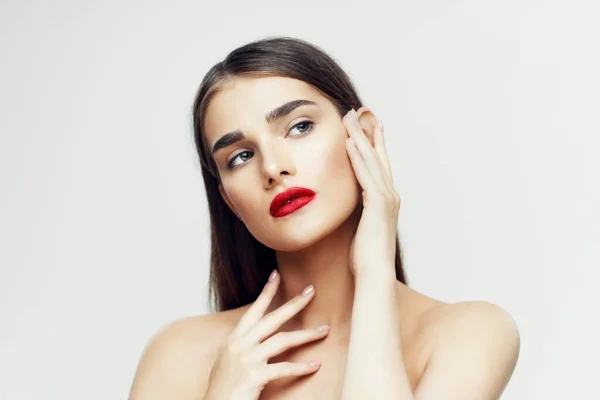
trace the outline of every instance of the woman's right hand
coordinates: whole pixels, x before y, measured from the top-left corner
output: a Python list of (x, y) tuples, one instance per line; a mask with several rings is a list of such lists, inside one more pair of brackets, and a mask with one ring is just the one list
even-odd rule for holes
[(269, 359), (295, 346), (327, 337), (328, 333), (328, 326), (323, 331), (316, 328), (273, 334), (282, 325), (306, 306), (314, 296), (314, 290), (310, 284), (304, 291), (277, 309), (264, 316), (279, 286), (280, 277), (275, 269), (269, 280), (256, 300), (242, 317), (221, 347), (211, 372), (205, 400), (239, 400), (258, 399), (263, 388), (271, 381), (284, 377), (307, 375), (316, 372), (320, 366), (320, 362), (307, 362), (303, 363), (283, 362), (268, 364)]

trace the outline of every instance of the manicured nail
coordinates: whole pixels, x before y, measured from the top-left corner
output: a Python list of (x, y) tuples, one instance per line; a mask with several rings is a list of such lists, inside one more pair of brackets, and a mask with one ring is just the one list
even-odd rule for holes
[(275, 279), (277, 275), (277, 270), (273, 270), (273, 271), (269, 277), (269, 282), (273, 282)]
[(317, 331), (322, 332), (327, 332), (329, 329), (329, 325), (325, 325), (327, 324), (323, 325), (320, 325), (316, 327)]
[(303, 296), (307, 296), (312, 293), (314, 289), (313, 285), (309, 285), (303, 290), (302, 294)]
[(379, 126), (381, 130), (381, 132), (384, 132), (384, 129), (383, 124), (381, 120), (378, 121), (379, 125)]
[(308, 363), (311, 367), (317, 367), (321, 366), (321, 363), (317, 361), (312, 361)]

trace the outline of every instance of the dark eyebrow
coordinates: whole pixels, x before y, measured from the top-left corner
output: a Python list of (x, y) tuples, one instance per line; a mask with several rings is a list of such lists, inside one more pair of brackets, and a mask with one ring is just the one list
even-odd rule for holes
[[(300, 99), (298, 100), (294, 100), (277, 107), (266, 114), (265, 119), (268, 124), (273, 124), (273, 123), (289, 114), (297, 108), (306, 105), (318, 105), (314, 102), (309, 100)], [(211, 151), (211, 155), (220, 149), (231, 145), (245, 138), (244, 133), (238, 129), (224, 135), (215, 142)]]

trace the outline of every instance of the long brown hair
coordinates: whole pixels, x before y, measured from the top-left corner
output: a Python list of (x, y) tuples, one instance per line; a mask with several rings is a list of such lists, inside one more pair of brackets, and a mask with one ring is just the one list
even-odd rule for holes
[[(213, 310), (223, 311), (239, 307), (253, 302), (261, 291), (271, 271), (277, 267), (275, 251), (256, 240), (225, 203), (218, 189), (220, 179), (217, 168), (207, 147), (203, 133), (203, 122), (208, 104), (225, 82), (237, 76), (252, 75), (289, 77), (306, 82), (316, 88), (334, 104), (341, 118), (352, 108), (359, 109), (362, 103), (349, 77), (335, 61), (319, 47), (300, 39), (288, 37), (268, 37), (242, 46), (230, 52), (223, 61), (216, 64), (207, 72), (200, 85), (193, 106), (193, 118), (194, 138), (201, 165), (210, 215), (211, 243), (209, 289), (209, 295), (213, 301)], [(396, 240), (395, 270), (397, 280), (406, 283), (398, 234)]]

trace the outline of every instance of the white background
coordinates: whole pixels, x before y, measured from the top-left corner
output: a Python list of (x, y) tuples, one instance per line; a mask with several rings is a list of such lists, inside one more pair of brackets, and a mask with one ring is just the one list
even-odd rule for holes
[(321, 2), (95, 1), (54, 1), (3, 0), (0, 9), (0, 399), (125, 399), (139, 358), (150, 337), (163, 325), (182, 316), (207, 313), (208, 241), (209, 224), (203, 184), (192, 140), (190, 111), (195, 92), (205, 72), (236, 46), (270, 35), (291, 35), (311, 41), (329, 52), (353, 78), (365, 103), (384, 121), (397, 189), (402, 199), (399, 228), (411, 287), (443, 301), (486, 300), (500, 305), (518, 321), (522, 343), (519, 363), (502, 399), (587, 399), (598, 398), (599, 277), (600, 193), (598, 174), (600, 87), (598, 5), (591, 1), (481, 1)]

